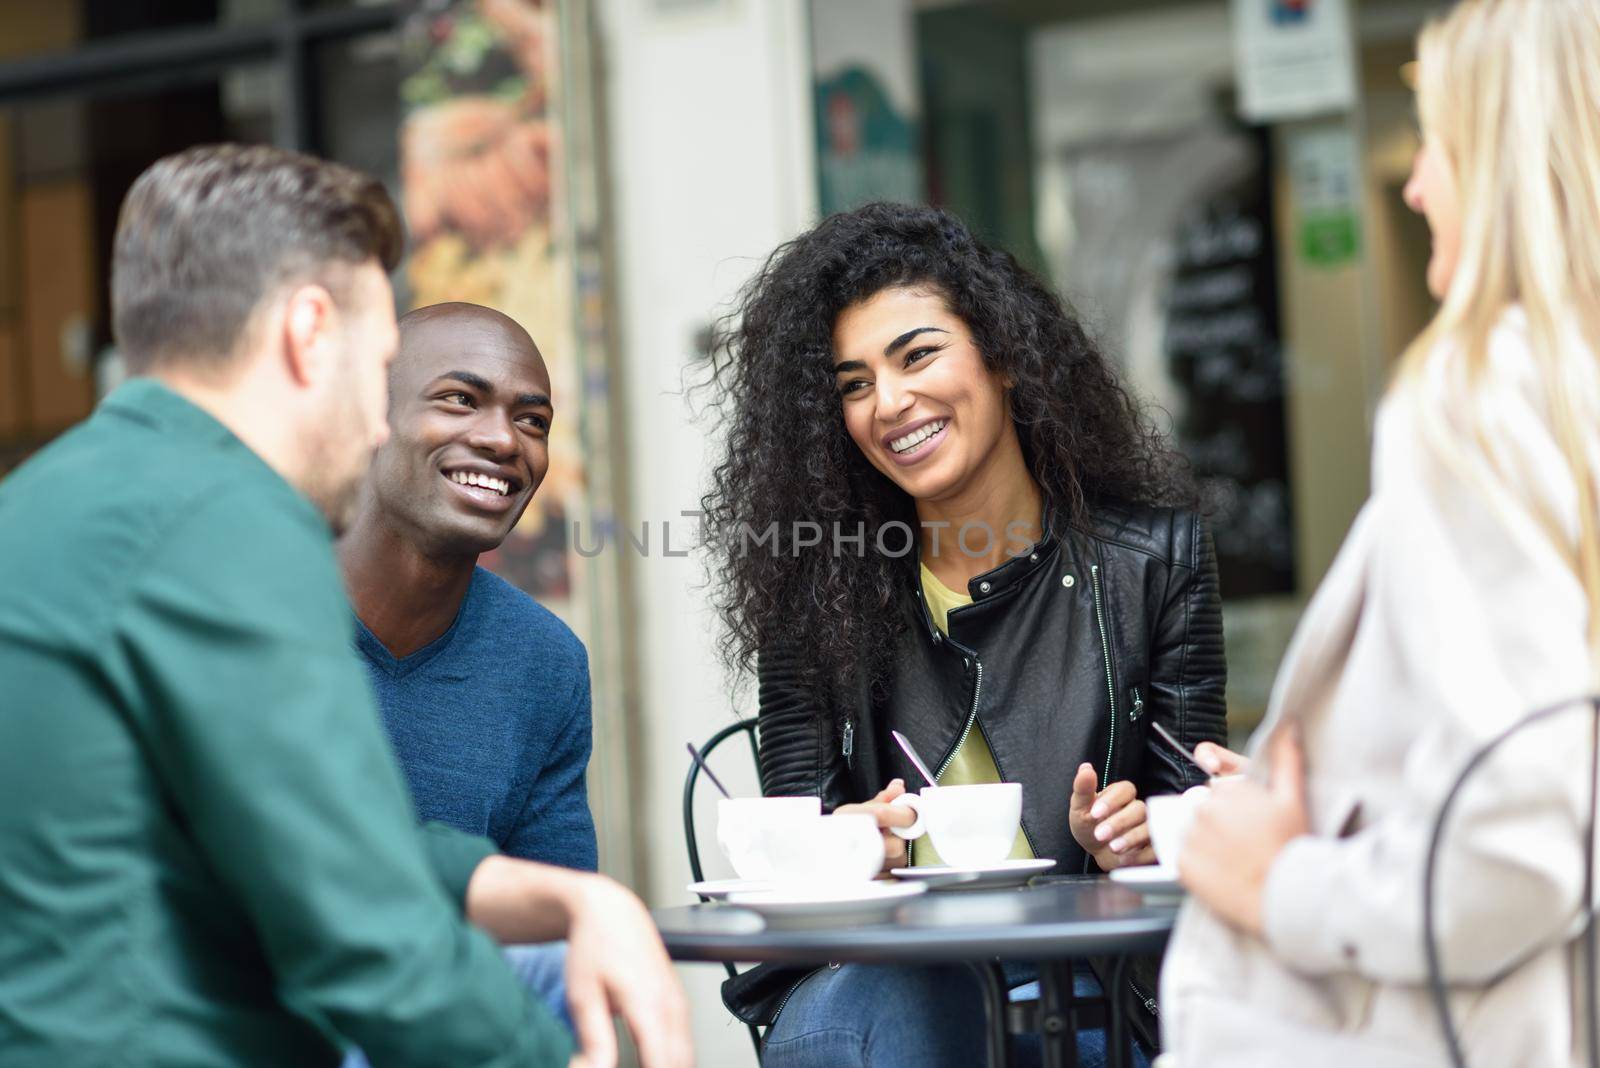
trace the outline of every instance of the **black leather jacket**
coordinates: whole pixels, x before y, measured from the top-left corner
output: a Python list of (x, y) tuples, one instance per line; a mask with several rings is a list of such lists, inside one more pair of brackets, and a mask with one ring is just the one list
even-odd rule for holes
[[(1096, 766), (1101, 784), (1129, 778), (1142, 796), (1180, 792), (1203, 778), (1157, 740), (1147, 725), (1157, 720), (1190, 748), (1202, 740), (1226, 741), (1222, 620), (1214, 551), (1198, 515), (1186, 510), (1118, 506), (1097, 508), (1059, 540), (1052, 536), (969, 583), (973, 604), (950, 612), (948, 638), (934, 628), (917, 588), (902, 600), (907, 617), (887, 698), (874, 701), (863, 686), (835, 708), (820, 708), (798, 681), (796, 665), (804, 650), (764, 653), (759, 670), (759, 733), (762, 791), (768, 795), (816, 794), (826, 809), (868, 799), (896, 776), (915, 789), (922, 781), (887, 734), (898, 728), (941, 773), (966, 731), (982, 731), (1004, 780), (1024, 783), (1023, 828), (1036, 856), (1057, 859), (1059, 872), (1097, 871), (1070, 834), (1066, 813), (1073, 775), (1084, 760)], [(729, 1008), (747, 1022), (769, 1023), (802, 970), (761, 967), (729, 981), (723, 991)]]

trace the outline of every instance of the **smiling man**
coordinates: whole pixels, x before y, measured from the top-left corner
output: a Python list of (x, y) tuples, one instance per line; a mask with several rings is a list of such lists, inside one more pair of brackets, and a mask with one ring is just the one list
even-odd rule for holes
[[(375, 177), (268, 146), (199, 146), (157, 161), (135, 180), (120, 210), (111, 265), (112, 330), (132, 376), (92, 414), (0, 483), (0, 930), (0, 1068), (107, 1064), (331, 1068), (353, 1044), (387, 1068), (616, 1065), (615, 1013), (627, 1019), (648, 1068), (686, 1068), (693, 1063), (686, 1001), (643, 903), (606, 878), (497, 855), (485, 839), (434, 824), (418, 830), (365, 676), (348, 644), (350, 613), (333, 555), (333, 534), (350, 523), (373, 451), (386, 437), (386, 382), (398, 340), (390, 281), (404, 242), (397, 208)], [(583, 1048), (521, 987), (489, 936), (517, 945), (563, 939), (570, 948), (565, 988)]]
[(590, 691), (586, 652), (570, 630), (532, 598), (476, 564), (481, 554), (498, 546), (512, 530), (546, 474), (553, 410), (549, 375), (536, 344), (518, 324), (498, 311), (460, 302), (422, 308), (401, 318), (399, 350), (391, 371), (390, 439), (377, 453), (354, 521), (340, 545), (341, 564), (359, 624), (356, 641), (378, 694), (381, 711), (421, 817), (491, 838), (506, 854), (590, 871), (597, 865), (594, 828), (586, 797), (585, 774), (591, 747)]

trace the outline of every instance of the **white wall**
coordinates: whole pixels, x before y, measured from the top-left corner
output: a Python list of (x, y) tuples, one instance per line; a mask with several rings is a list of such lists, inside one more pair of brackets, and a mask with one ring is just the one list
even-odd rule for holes
[(1220, 1), (1177, 8), (1062, 22), (1034, 31), (1029, 40), (1033, 138), (1038, 150), (1113, 137), (1169, 132), (1209, 118), (1214, 108), (1210, 94), (1214, 85), (1232, 83), (1234, 67), (1233, 42), (1227, 8)]
[[(650, 524), (650, 556), (630, 562), (636, 582), (641, 781), (634, 815), (648, 842), (648, 885), (636, 887), (652, 906), (689, 902), (679, 806), (687, 740), (700, 741), (752, 704), (736, 702), (716, 662), (716, 627), (706, 607), (699, 560), (661, 556), (661, 523), (672, 520), (674, 549), (686, 545), (687, 525), (679, 511), (696, 508), (714, 448), (681, 395), (683, 372), (694, 358), (696, 336), (772, 248), (812, 223), (816, 211), (809, 56), (803, 0), (600, 0), (597, 10), (609, 142), (610, 222), (615, 260), (623, 416), (628, 440), (629, 519)], [(723, 1009), (717, 991), (723, 972), (715, 965), (689, 965), (680, 969), (694, 1004), (698, 1063), (718, 1066), (754, 1063), (747, 1034)], [(743, 771), (730, 786), (755, 790), (747, 756), (725, 762)]]

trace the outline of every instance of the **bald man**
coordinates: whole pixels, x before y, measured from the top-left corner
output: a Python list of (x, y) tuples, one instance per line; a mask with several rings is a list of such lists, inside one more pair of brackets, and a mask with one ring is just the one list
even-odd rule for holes
[(340, 544), (340, 561), (358, 622), (356, 643), (374, 683), (384, 721), (410, 785), (419, 816), (488, 837), (506, 854), (585, 870), (596, 868), (596, 843), (584, 783), (591, 746), (590, 686), (585, 648), (567, 627), (529, 596), (476, 564), (481, 553), (497, 547), (512, 530), (546, 474), (553, 409), (549, 374), (535, 342), (516, 322), (494, 309), (451, 302), (423, 308), (401, 317), (398, 352), (390, 371), (390, 437), (375, 456), (354, 520)]

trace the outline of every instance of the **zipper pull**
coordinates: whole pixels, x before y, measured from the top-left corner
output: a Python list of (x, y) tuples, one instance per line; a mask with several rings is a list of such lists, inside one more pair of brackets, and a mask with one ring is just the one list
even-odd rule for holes
[(842, 742), (842, 754), (845, 759), (848, 768), (853, 767), (854, 736), (854, 729), (853, 720), (847, 718), (844, 728)]
[(1133, 700), (1133, 704), (1129, 714), (1131, 720), (1135, 721), (1142, 717), (1144, 705), (1137, 686), (1132, 690)]

